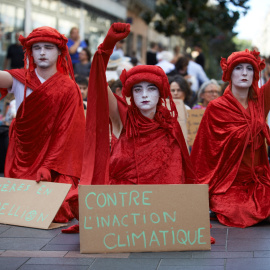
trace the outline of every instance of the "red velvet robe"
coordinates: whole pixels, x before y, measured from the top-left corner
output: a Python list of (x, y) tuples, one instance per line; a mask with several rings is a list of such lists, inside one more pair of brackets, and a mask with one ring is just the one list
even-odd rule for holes
[[(82, 98), (76, 87), (75, 83), (66, 75), (58, 72), (51, 77), (42, 84), (33, 71), (28, 87), (34, 91), (25, 99), (25, 104), (21, 104), (18, 110), (17, 115), (15, 120), (10, 128), (10, 140), (6, 159), (5, 170), (5, 177), (36, 180), (37, 174), (37, 170), (41, 167), (45, 167), (51, 171), (53, 182), (68, 183), (72, 184), (71, 191), (76, 188), (81, 174), (82, 162), (85, 121)], [(66, 222), (74, 217), (71, 213), (67, 202), (64, 202), (55, 219), (58, 222)], [(9, 70), (10, 74), (25, 85), (25, 76), (24, 70)], [(22, 107), (25, 106), (24, 116), (22, 117)]]
[(248, 106), (245, 110), (232, 94), (229, 86), (226, 90), (223, 96), (213, 101), (208, 105), (199, 128), (191, 153), (191, 158), (198, 179), (198, 183), (209, 184), (210, 205), (210, 209), (216, 213), (219, 221), (227, 226), (244, 227), (253, 225), (267, 218), (270, 214), (270, 169), (266, 150), (265, 139), (270, 143), (269, 133), (269, 129), (266, 124), (265, 120), (270, 108), (270, 80), (258, 91), (258, 100), (249, 100)]
[[(113, 134), (112, 147), (110, 161), (109, 184), (173, 184), (194, 183), (195, 177), (191, 164), (189, 156), (180, 126), (176, 120), (169, 123), (163, 122), (156, 116), (162, 111), (163, 118), (166, 113), (166, 109), (161, 107), (157, 107), (157, 112), (154, 119), (152, 120), (143, 116), (138, 109), (134, 109), (118, 98), (118, 107), (121, 119), (124, 124), (124, 127), (118, 140)], [(140, 129), (138, 129), (139, 134), (136, 136), (129, 135), (132, 124), (135, 121), (139, 123)]]

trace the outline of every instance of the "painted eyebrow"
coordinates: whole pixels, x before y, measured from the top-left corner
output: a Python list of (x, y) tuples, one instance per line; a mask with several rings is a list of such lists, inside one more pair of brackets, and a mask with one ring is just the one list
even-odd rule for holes
[[(133, 88), (138, 87), (142, 87), (142, 85), (138, 84), (137, 84), (133, 86)], [(154, 84), (148, 84), (147, 87), (151, 86), (155, 86), (156, 88), (156, 85)]]

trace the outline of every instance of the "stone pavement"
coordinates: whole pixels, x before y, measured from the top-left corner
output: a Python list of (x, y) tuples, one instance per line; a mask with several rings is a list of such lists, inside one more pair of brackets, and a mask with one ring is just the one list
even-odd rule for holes
[[(253, 227), (243, 229), (227, 227), (220, 224), (216, 221), (212, 221), (213, 228), (211, 230), (212, 236), (216, 238), (216, 244), (212, 245), (212, 251), (141, 253), (101, 254), (79, 254), (79, 234), (71, 235), (61, 233), (61, 228), (52, 230), (43, 230), (21, 227), (0, 224), (0, 270), (13, 270), (17, 269), (24, 270), (87, 270), (85, 269), (95, 270), (99, 269), (106, 270), (155, 270), (242, 270), (270, 270), (270, 224), (263, 223)], [(69, 224), (76, 224), (75, 220)]]

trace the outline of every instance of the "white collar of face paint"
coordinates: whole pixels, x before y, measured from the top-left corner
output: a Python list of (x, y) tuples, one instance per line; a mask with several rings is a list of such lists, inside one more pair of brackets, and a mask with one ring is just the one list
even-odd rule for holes
[(156, 112), (156, 107), (160, 96), (158, 88), (153, 84), (149, 82), (143, 81), (133, 86), (132, 90), (134, 102), (135, 104), (143, 115), (148, 118), (153, 119)]

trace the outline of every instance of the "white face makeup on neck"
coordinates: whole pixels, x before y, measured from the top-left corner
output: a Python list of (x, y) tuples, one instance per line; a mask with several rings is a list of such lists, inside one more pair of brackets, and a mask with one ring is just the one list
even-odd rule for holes
[(52, 67), (56, 67), (56, 63), (59, 55), (61, 54), (58, 48), (55, 44), (46, 42), (37, 42), (39, 43), (34, 43), (32, 46), (32, 53), (34, 60), (34, 61), (38, 68), (43, 69), (47, 69)]
[(158, 88), (153, 84), (145, 81), (143, 81), (133, 86), (132, 91), (135, 104), (143, 115), (151, 119), (153, 119), (156, 111), (156, 107), (160, 96)]

